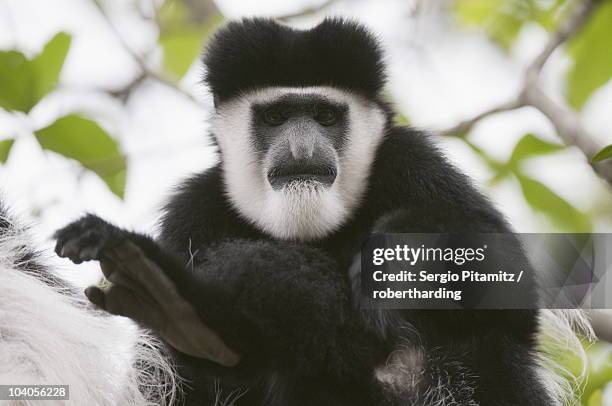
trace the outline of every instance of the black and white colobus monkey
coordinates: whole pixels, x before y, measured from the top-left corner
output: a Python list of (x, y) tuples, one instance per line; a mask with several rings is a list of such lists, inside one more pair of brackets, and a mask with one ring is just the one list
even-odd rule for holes
[[(104, 272), (114, 284), (108, 291), (90, 287), (88, 297), (102, 308), (153, 325), (178, 350), (177, 359), (188, 382), (187, 404), (211, 404), (225, 393), (237, 405), (558, 405), (539, 374), (535, 338), (538, 327), (536, 311), (369, 311), (360, 308), (357, 284), (359, 248), (371, 231), (408, 232), (507, 232), (511, 230), (500, 214), (438, 151), (424, 133), (392, 124), (392, 111), (381, 97), (385, 78), (381, 49), (373, 36), (357, 23), (329, 18), (310, 30), (298, 31), (261, 18), (230, 23), (214, 37), (205, 55), (206, 79), (214, 97), (215, 109), (211, 134), (220, 149), (220, 163), (184, 182), (165, 208), (158, 240), (116, 228), (91, 214), (57, 231), (57, 253), (74, 261), (101, 260)], [(197, 357), (199, 343), (192, 339), (198, 331), (212, 340), (214, 362)], [(143, 265), (152, 269), (152, 282), (129, 273)], [(193, 322), (191, 309), (200, 321)]]

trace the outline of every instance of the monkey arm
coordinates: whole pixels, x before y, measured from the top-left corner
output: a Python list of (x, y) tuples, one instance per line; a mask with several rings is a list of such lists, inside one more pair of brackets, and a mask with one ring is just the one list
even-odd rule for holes
[(245, 369), (258, 368), (264, 365), (304, 374), (320, 375), (326, 373), (347, 379), (364, 374), (372, 357), (380, 356), (384, 359), (385, 354), (372, 354), (375, 348), (380, 351), (380, 343), (374, 344), (374, 337), (366, 335), (353, 314), (347, 273), (339, 269), (335, 261), (319, 249), (303, 245), (270, 241), (232, 240), (205, 249), (196, 255), (194, 272), (182, 272), (173, 276), (177, 287), (208, 323), (219, 331), (230, 345), (234, 346), (243, 356), (241, 364)]
[(329, 373), (347, 378), (361, 372), (358, 367), (367, 364), (364, 360), (374, 348), (378, 348), (356, 323), (356, 318), (351, 316), (350, 290), (346, 273), (339, 270), (335, 262), (320, 250), (302, 245), (267, 241), (235, 240), (200, 249), (186, 266), (147, 237), (120, 229), (90, 214), (58, 231), (56, 253), (77, 263), (87, 260), (100, 260), (104, 274), (113, 284), (109, 289), (89, 288), (87, 294), (91, 301), (109, 312), (126, 316), (154, 329), (175, 348), (185, 354), (211, 360), (225, 366), (236, 365), (236, 352), (240, 354), (240, 370), (255, 372), (266, 366), (304, 373)]
[(186, 354), (197, 357), (209, 359), (224, 366), (235, 366), (239, 361), (239, 355), (225, 344), (215, 331), (209, 328), (197, 315), (194, 308), (177, 291), (174, 285), (157, 264), (148, 257), (142, 249), (128, 239), (118, 245), (107, 250), (100, 262), (104, 275), (113, 285), (106, 289), (93, 286), (86, 289), (85, 293), (92, 303), (112, 314), (128, 317), (154, 330), (174, 348)]
[(194, 309), (177, 291), (173, 283), (166, 275), (162, 267), (178, 267), (178, 261), (171, 256), (163, 254), (151, 238), (119, 229), (92, 215), (88, 215), (56, 232), (57, 243), (56, 250), (59, 256), (69, 258), (76, 263), (95, 259), (100, 261), (102, 271), (107, 279), (112, 285), (103, 289), (95, 286), (87, 288), (85, 292), (91, 302), (112, 314), (128, 317), (155, 331), (171, 345), (178, 350), (189, 355), (208, 359), (225, 366), (235, 366), (239, 361), (239, 355), (225, 344), (218, 335), (199, 318)]

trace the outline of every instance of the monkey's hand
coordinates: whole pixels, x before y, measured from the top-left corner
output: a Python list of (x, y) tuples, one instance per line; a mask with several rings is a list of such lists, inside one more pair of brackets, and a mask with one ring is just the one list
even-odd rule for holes
[(219, 336), (202, 321), (191, 304), (186, 301), (178, 292), (174, 284), (165, 273), (161, 266), (148, 257), (140, 247), (132, 241), (132, 234), (108, 223), (94, 215), (89, 215), (55, 232), (54, 236), (57, 240), (56, 253), (77, 263), (89, 260), (99, 260), (105, 277), (112, 283), (110, 287), (102, 289), (93, 285), (85, 290), (86, 295), (92, 303), (112, 314), (128, 317), (143, 325), (156, 331), (173, 347), (186, 354), (211, 360), (224, 366), (235, 366), (239, 361), (239, 355), (226, 345)]

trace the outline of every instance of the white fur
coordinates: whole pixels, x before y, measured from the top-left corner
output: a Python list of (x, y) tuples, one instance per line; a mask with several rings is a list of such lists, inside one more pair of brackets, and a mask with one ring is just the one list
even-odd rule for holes
[[(379, 106), (353, 94), (330, 87), (273, 87), (246, 93), (220, 106), (213, 119), (213, 131), (222, 152), (226, 191), (232, 204), (242, 216), (272, 236), (280, 239), (295, 240), (310, 240), (322, 237), (334, 231), (348, 219), (363, 197), (376, 149), (383, 137), (385, 116)], [(327, 188), (306, 182), (276, 191), (268, 183), (263, 161), (259, 160), (252, 146), (251, 127), (251, 104), (259, 102), (269, 102), (289, 93), (296, 94), (315, 93), (337, 102), (346, 103), (349, 107), (349, 134), (347, 147), (339, 160), (338, 174), (333, 185)]]
[[(539, 357), (536, 372), (547, 391), (558, 401), (554, 406), (576, 405), (580, 404), (579, 397), (586, 382), (588, 361), (587, 356), (580, 338), (584, 338), (588, 341), (592, 341), (595, 336), (590, 323), (584, 311), (576, 309), (563, 310), (559, 309), (544, 309), (539, 311), (540, 330), (539, 339)], [(568, 353), (578, 358), (582, 366), (581, 370), (577, 375), (567, 369), (557, 362), (559, 354)]]
[[(155, 339), (139, 329), (127, 319), (111, 316), (92, 310), (86, 300), (50, 287), (38, 278), (17, 268), (16, 259), (30, 242), (23, 229), (16, 230), (0, 238), (0, 384), (54, 384), (69, 385), (70, 401), (45, 401), (50, 405), (133, 405), (172, 404), (175, 398), (177, 383), (173, 369), (160, 350), (160, 345)], [(7, 404), (31, 405), (41, 403), (33, 401), (21, 401)]]

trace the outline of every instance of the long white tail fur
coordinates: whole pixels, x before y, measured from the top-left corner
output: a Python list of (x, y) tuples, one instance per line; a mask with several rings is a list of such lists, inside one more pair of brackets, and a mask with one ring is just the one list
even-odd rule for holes
[[(0, 207), (0, 384), (46, 384), (69, 385), (69, 401), (44, 402), (45, 404), (94, 405), (106, 406), (125, 405), (162, 405), (174, 403), (179, 392), (178, 378), (160, 342), (125, 318), (110, 316), (91, 308), (84, 296), (55, 282), (62, 281), (40, 263), (40, 257), (32, 251), (27, 229), (16, 224)], [(9, 405), (30, 405), (36, 402), (24, 401), (5, 402)]]

